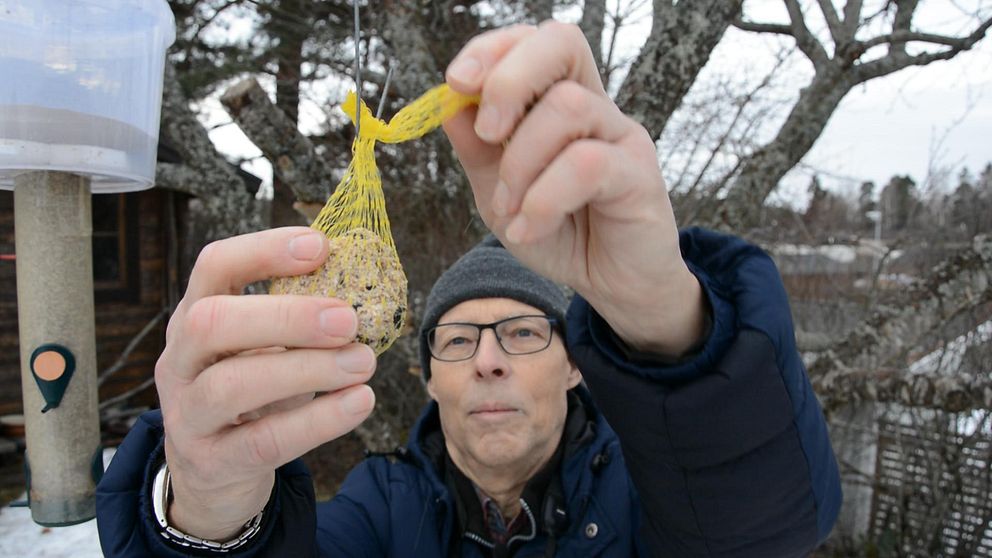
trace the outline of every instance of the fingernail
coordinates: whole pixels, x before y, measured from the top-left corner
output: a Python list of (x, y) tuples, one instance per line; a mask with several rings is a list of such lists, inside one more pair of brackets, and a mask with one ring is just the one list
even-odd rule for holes
[(484, 140), (494, 142), (500, 130), (500, 112), (498, 108), (491, 104), (486, 104), (480, 108), (477, 118), (475, 130), (478, 136)]
[(335, 357), (338, 367), (345, 372), (352, 373), (362, 373), (367, 372), (374, 366), (375, 360), (374, 356), (368, 348), (362, 345), (357, 345), (338, 352)]
[(493, 212), (499, 217), (507, 217), (508, 211), (510, 192), (508, 187), (501, 179), (496, 185), (492, 201)]
[(346, 307), (336, 307), (327, 309), (321, 312), (320, 317), (320, 324), (321, 328), (326, 335), (333, 337), (351, 338), (355, 335), (357, 327), (357, 317), (353, 309)]
[(342, 409), (349, 414), (358, 415), (367, 414), (374, 404), (374, 397), (370, 397), (366, 394), (364, 389), (353, 389), (341, 397), (340, 402)]
[(468, 57), (457, 59), (448, 69), (448, 77), (467, 84), (473, 84), (481, 73), (482, 67), (480, 63), (474, 58)]
[(315, 232), (298, 235), (291, 239), (289, 245), (289, 249), (290, 253), (295, 259), (305, 261), (312, 261), (319, 255), (323, 247), (324, 242), (324, 238), (322, 234)]
[(509, 225), (506, 230), (506, 235), (507, 241), (514, 244), (518, 244), (523, 241), (527, 231), (527, 221), (525, 215), (518, 215)]

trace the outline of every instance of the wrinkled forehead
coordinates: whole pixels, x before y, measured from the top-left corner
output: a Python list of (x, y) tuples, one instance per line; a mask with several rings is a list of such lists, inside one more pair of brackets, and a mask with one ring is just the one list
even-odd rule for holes
[(464, 301), (454, 306), (443, 314), (438, 321), (438, 325), (453, 322), (489, 323), (513, 316), (524, 315), (545, 315), (543, 311), (531, 305), (510, 298), (483, 298)]

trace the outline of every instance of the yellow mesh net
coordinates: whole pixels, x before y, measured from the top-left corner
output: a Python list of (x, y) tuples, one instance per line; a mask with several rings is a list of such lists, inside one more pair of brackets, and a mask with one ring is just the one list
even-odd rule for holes
[[(307, 275), (274, 279), (270, 288), (271, 294), (299, 294), (335, 297), (346, 301), (355, 308), (359, 319), (357, 339), (381, 354), (399, 337), (405, 322), (407, 306), (407, 281), (395, 249), (374, 152), (376, 142), (397, 143), (418, 138), (428, 133), (469, 105), (478, 103), (479, 97), (460, 94), (441, 84), (433, 88), (397, 113), (388, 123), (376, 118), (365, 104), (361, 104), (359, 134), (352, 144), (352, 159), (341, 181), (311, 225), (329, 238), (330, 254), (322, 267)], [(340, 107), (355, 122), (356, 97), (353, 91)]]
[[(332, 238), (355, 228), (366, 228), (373, 231), (392, 247), (393, 243), (379, 174), (374, 155), (375, 142), (398, 143), (418, 138), (434, 130), (446, 120), (471, 104), (478, 103), (479, 96), (467, 96), (453, 91), (445, 84), (433, 88), (398, 112), (388, 123), (375, 117), (363, 100), (361, 104), (360, 136), (355, 139), (352, 148), (352, 160), (343, 178), (311, 226)], [(355, 123), (356, 94), (352, 91), (340, 107)]]

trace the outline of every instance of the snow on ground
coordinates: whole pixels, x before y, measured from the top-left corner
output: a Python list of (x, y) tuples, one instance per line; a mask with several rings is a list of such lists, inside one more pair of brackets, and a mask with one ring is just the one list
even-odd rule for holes
[(95, 520), (69, 527), (55, 528), (42, 527), (33, 522), (28, 508), (7, 508), (0, 509), (0, 556), (48, 558), (99, 558), (103, 556), (99, 544)]
[[(26, 507), (5, 507), (0, 510), (0, 557), (51, 558), (99, 558), (103, 556), (100, 548), (95, 520), (68, 527), (48, 528), (37, 525), (31, 519), (30, 509)], [(114, 449), (106, 449), (104, 453), (104, 467), (108, 465), (114, 453)]]

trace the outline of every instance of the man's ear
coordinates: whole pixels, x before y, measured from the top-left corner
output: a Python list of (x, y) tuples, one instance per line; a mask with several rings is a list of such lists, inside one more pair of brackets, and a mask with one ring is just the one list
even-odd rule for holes
[(568, 382), (568, 389), (574, 388), (576, 386), (582, 381), (582, 377), (581, 372), (569, 356), (568, 363), (568, 367), (569, 365), (567, 384)]
[(436, 401), (436, 398), (433, 383), (433, 377), (431, 377), (426, 383), (426, 389), (431, 399)]

